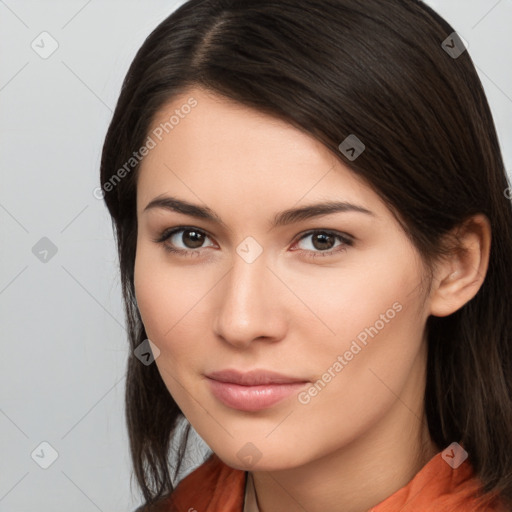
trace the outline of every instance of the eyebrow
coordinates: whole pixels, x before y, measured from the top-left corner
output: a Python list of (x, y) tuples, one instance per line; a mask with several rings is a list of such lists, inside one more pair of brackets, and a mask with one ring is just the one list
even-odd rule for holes
[[(348, 212), (355, 212), (377, 217), (374, 213), (364, 207), (343, 201), (327, 201), (327, 202), (312, 204), (297, 208), (293, 208), (285, 210), (276, 214), (269, 228), (273, 228), (291, 224), (305, 220), (335, 213)], [(149, 210), (158, 208), (168, 210), (217, 223), (227, 229), (227, 227), (220, 217), (210, 208), (201, 206), (169, 196), (159, 196), (151, 201), (145, 208), (144, 212)]]

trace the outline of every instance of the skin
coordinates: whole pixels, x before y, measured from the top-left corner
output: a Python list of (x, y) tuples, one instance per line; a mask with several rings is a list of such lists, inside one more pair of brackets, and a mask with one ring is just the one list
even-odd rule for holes
[[(154, 120), (155, 128), (193, 95), (199, 104), (143, 159), (137, 184), (138, 233), (135, 272), (136, 297), (148, 337), (161, 351), (156, 363), (167, 388), (197, 432), (227, 465), (252, 472), (260, 510), (364, 512), (404, 486), (442, 447), (435, 446), (428, 433), (423, 403), (427, 349), (424, 324), (429, 315), (447, 316), (473, 297), (483, 282), (488, 263), (490, 228), (485, 217), (477, 215), (459, 235), (467, 251), (437, 263), (431, 284), (419, 254), (378, 195), (315, 139), (286, 123), (196, 87), (173, 99)], [(357, 335), (374, 324), (397, 302), (403, 307), (308, 404), (300, 403), (296, 395), (268, 409), (255, 412), (240, 411), (226, 406), (212, 395), (205, 373), (233, 367), (240, 370), (269, 369), (315, 383), (346, 352)], [(350, 202), (372, 211), (373, 216), (353, 211), (333, 213), (269, 229), (271, 220), (282, 210), (330, 200)], [(167, 195), (212, 209), (226, 225), (161, 208), (144, 209), (152, 200)], [(165, 243), (190, 252), (189, 257), (165, 251), (165, 244), (155, 242), (164, 230), (180, 226), (194, 227), (207, 233), (202, 246), (182, 232)], [(313, 229), (352, 235), (354, 243), (335, 253), (342, 242), (335, 238), (325, 250), (303, 233)], [(250, 264), (237, 254), (236, 248), (250, 235), (264, 251)], [(250, 467), (236, 455), (249, 441), (258, 449)]]

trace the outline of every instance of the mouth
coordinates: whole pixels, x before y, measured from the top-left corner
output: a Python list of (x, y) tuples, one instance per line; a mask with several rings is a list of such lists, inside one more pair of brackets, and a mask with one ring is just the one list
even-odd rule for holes
[(256, 411), (272, 407), (285, 399), (298, 392), (310, 382), (301, 378), (291, 377), (265, 370), (256, 370), (244, 373), (236, 370), (225, 370), (220, 372), (212, 372), (206, 376), (212, 394), (225, 405), (231, 408), (243, 411)]

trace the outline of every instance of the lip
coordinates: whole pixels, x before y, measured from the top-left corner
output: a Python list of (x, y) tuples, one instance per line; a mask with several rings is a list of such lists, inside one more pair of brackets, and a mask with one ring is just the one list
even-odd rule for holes
[(255, 370), (243, 373), (236, 370), (224, 370), (206, 375), (210, 388), (214, 396), (228, 407), (244, 411), (257, 411), (271, 407), (284, 400), (304, 387), (309, 381), (300, 378), (290, 377), (274, 372), (266, 370)]
[(302, 382), (307, 382), (307, 379), (291, 377), (268, 370), (254, 370), (246, 372), (242, 372), (234, 369), (227, 369), (222, 371), (212, 372), (206, 375), (208, 378), (225, 383), (230, 383), (247, 386), (269, 385), (276, 384), (286, 384)]

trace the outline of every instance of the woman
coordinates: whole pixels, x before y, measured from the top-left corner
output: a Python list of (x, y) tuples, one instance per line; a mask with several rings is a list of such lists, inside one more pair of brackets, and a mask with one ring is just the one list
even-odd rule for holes
[[(492, 117), (481, 85), (464, 44), (447, 22), (418, 0), (394, 0), (190, 0), (160, 24), (146, 40), (130, 67), (105, 141), (101, 166), (101, 187), (115, 225), (132, 353), (128, 365), (126, 405), (134, 471), (149, 510), (248, 512), (340, 510), (346, 512), (512, 510), (512, 328), (512, 209), (504, 193), (508, 184)], [(185, 453), (190, 424), (213, 451), (204, 463), (176, 486), (176, 476)], [(178, 426), (184, 417), (188, 427), (180, 440)]]

